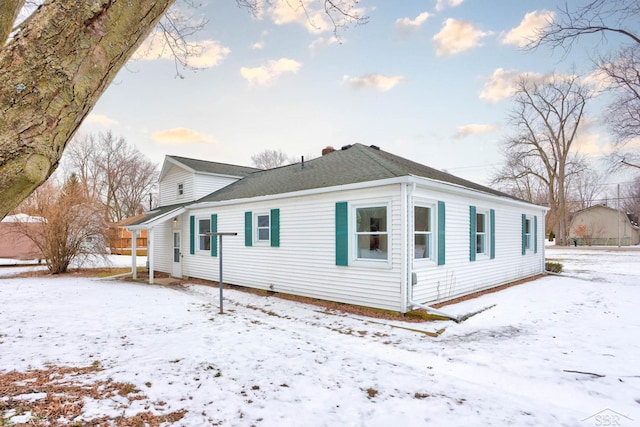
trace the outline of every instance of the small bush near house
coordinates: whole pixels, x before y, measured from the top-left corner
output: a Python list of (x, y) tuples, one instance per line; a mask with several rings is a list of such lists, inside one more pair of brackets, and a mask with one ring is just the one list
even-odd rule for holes
[(561, 263), (553, 262), (546, 262), (545, 265), (545, 270), (548, 272), (557, 273), (561, 273), (563, 269), (563, 267)]

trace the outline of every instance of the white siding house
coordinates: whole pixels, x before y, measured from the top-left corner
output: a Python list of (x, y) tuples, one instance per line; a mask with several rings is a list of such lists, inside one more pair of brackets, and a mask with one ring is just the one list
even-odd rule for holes
[[(544, 217), (546, 209), (371, 147), (356, 143), (307, 162), (264, 171), (256, 171), (185, 206), (170, 206), (130, 228), (156, 228), (153, 269), (177, 276), (217, 280), (219, 267), (217, 240), (206, 232), (236, 232), (238, 236), (226, 236), (224, 242), (224, 278), (227, 283), (328, 300), (403, 312), (539, 274), (544, 273)], [(172, 174), (169, 170), (161, 179), (171, 180)], [(180, 244), (173, 248), (177, 234)]]

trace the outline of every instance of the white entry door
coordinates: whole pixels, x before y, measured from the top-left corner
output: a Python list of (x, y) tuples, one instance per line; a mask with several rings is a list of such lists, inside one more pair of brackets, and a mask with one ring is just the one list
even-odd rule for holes
[(181, 256), (182, 258), (181, 249), (181, 235), (180, 231), (173, 231), (173, 252), (172, 275), (173, 277), (182, 278), (181, 265)]

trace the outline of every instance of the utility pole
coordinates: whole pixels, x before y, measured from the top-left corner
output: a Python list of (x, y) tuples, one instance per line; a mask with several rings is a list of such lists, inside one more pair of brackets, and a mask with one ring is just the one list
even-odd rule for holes
[(617, 187), (617, 200), (618, 220), (618, 225), (617, 229), (618, 235), (618, 246), (620, 249), (621, 244), (620, 239), (621, 241), (621, 232), (620, 227), (621, 229), (620, 206), (620, 185), (618, 182)]

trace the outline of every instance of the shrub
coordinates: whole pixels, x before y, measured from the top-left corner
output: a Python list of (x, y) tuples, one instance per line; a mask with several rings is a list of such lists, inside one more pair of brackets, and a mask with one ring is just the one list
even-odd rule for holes
[(555, 262), (546, 262), (545, 265), (545, 270), (548, 272), (557, 273), (561, 273), (563, 269), (563, 267), (561, 263)]

